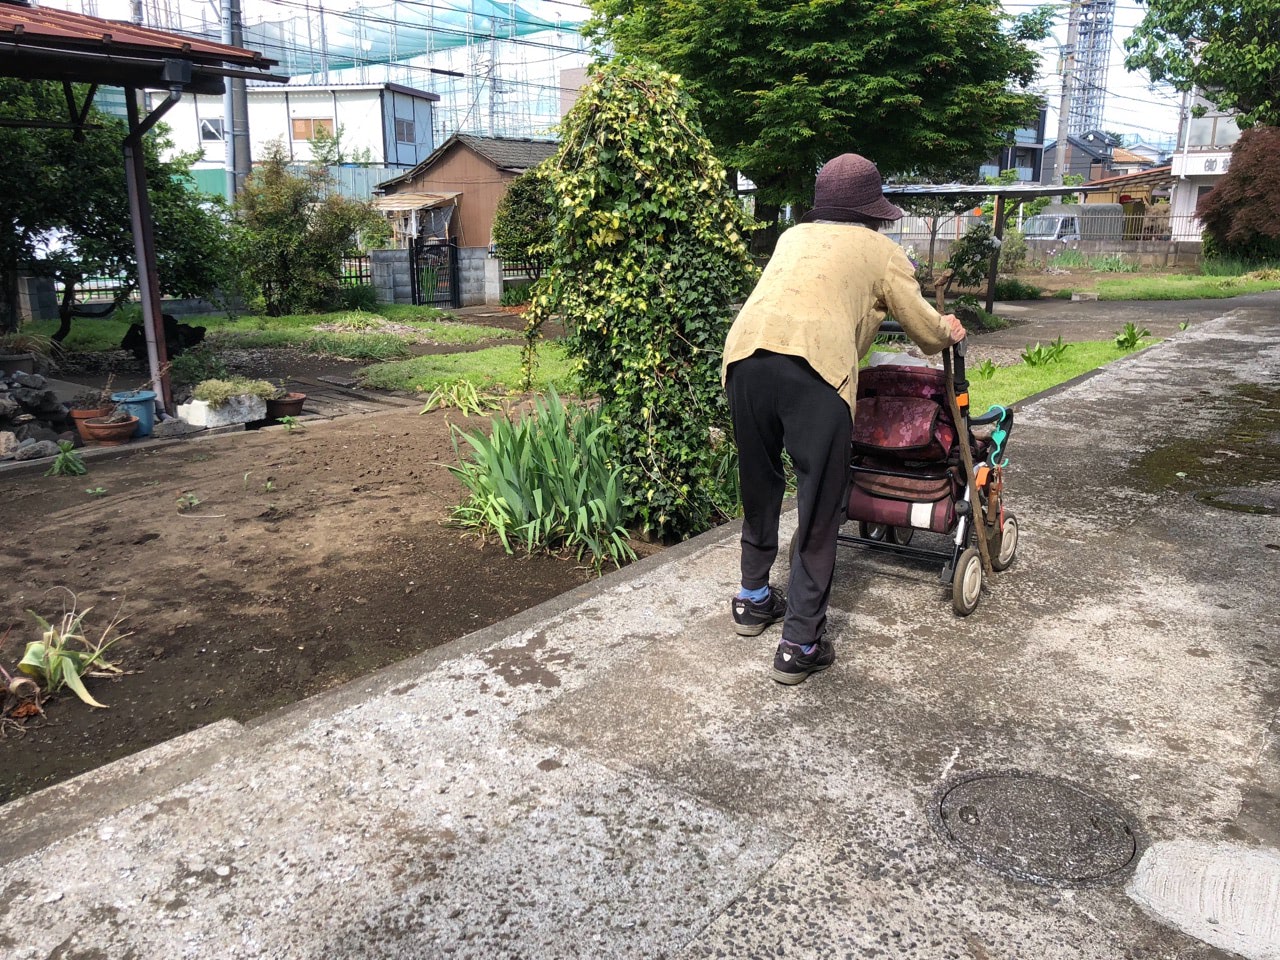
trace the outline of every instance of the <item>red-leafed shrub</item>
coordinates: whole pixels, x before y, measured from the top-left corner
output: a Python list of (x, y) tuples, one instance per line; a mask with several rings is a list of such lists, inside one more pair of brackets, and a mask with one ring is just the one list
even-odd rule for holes
[(1257, 126), (1244, 131), (1233, 148), (1230, 167), (1213, 190), (1201, 198), (1197, 206), (1197, 215), (1203, 223), (1213, 247), (1223, 253), (1250, 259), (1270, 259), (1280, 257), (1280, 161), (1280, 127)]

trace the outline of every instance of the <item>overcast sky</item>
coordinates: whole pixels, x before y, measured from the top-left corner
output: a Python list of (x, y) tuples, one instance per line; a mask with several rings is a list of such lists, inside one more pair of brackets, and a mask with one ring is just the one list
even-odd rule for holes
[[(1135, 0), (1117, 0), (1115, 24), (1107, 82), (1108, 95), (1105, 102), (1104, 127), (1114, 132), (1135, 134), (1152, 141), (1170, 137), (1176, 132), (1180, 106), (1180, 96), (1166, 86), (1151, 88), (1144, 74), (1126, 72), (1123, 67), (1123, 43), (1142, 18), (1142, 9)], [(1060, 3), (1064, 15), (1054, 30), (1054, 39), (1043, 46), (1040, 87), (1049, 102), (1048, 140), (1054, 139), (1057, 127), (1057, 108), (1062, 84), (1057, 72), (1060, 63), (1059, 46), (1065, 42), (1067, 30), (1065, 20), (1068, 3)], [(127, 20), (131, 9), (130, 0), (38, 0), (42, 5), (80, 12), (94, 5), (99, 16)], [(266, 0), (241, 0), (247, 20), (280, 19), (297, 13), (302, 0), (287, 0), (283, 3)], [(205, 11), (210, 21), (217, 20), (218, 0), (148, 0), (144, 7), (177, 10), (198, 20)], [(1010, 13), (1026, 13), (1037, 5), (1030, 0), (1003, 0)], [(358, 5), (358, 0), (324, 0), (326, 10), (339, 10)], [(556, 1), (553, 7), (565, 12), (566, 3)]]

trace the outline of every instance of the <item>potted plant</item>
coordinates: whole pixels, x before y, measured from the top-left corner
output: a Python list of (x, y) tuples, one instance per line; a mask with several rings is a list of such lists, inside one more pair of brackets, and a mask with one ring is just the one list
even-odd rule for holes
[(68, 404), (70, 416), (79, 435), (85, 442), (89, 441), (80, 425), (86, 420), (107, 417), (115, 410), (115, 404), (111, 399), (112, 377), (109, 376), (105, 386), (99, 390), (86, 390), (76, 394)]
[(234, 377), (233, 378), (204, 380), (197, 384), (193, 392), (191, 401), (178, 407), (178, 416), (191, 425), (206, 427), (215, 427), (266, 419), (266, 401), (278, 393), (276, 386), (266, 381)]
[(126, 411), (113, 405), (110, 412), (103, 416), (88, 418), (78, 422), (77, 427), (86, 443), (98, 446), (109, 446), (126, 444), (132, 438), (139, 422), (138, 417), (131, 415)]
[(47, 368), (49, 360), (59, 348), (58, 344), (46, 335), (15, 333), (0, 334), (0, 375), (6, 376), (18, 372), (31, 374)]
[(275, 396), (266, 399), (266, 419), (277, 420), (287, 416), (298, 417), (307, 398), (306, 393), (288, 391), (286, 381), (280, 380)]

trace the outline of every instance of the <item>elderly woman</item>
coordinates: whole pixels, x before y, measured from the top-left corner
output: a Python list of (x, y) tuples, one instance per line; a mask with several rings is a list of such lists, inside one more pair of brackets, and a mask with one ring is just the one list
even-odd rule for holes
[[(784, 232), (759, 282), (731, 328), (724, 349), (722, 376), (728, 395), (739, 458), (744, 516), (741, 539), (741, 588), (731, 604), (737, 634), (754, 637), (782, 619), (782, 636), (774, 658), (772, 678), (783, 684), (796, 684), (835, 663), (835, 652), (824, 631), (839, 530), (845, 516), (859, 358), (868, 351), (887, 312), (926, 353), (936, 353), (966, 335), (955, 315), (940, 315), (922, 296), (910, 261), (899, 246), (876, 231), (904, 215), (884, 198), (880, 173), (871, 161), (851, 153), (830, 160), (817, 175), (814, 206), (798, 225)], [(786, 595), (769, 586), (769, 574), (778, 550), (778, 526), (785, 485), (781, 454), (785, 448), (797, 474), (798, 546)]]

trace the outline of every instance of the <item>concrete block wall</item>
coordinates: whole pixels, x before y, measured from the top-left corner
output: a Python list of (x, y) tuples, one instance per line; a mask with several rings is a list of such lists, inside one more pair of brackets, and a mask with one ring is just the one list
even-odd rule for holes
[(376, 292), (378, 301), (383, 303), (412, 304), (411, 252), (406, 247), (401, 249), (377, 250), (371, 252), (372, 284)]
[(488, 300), (487, 264), (490, 259), (487, 248), (483, 247), (457, 247), (460, 306), (471, 306), (497, 302)]

